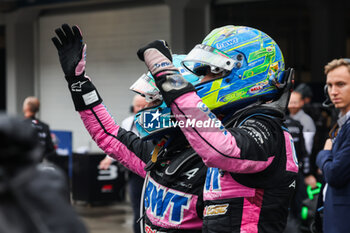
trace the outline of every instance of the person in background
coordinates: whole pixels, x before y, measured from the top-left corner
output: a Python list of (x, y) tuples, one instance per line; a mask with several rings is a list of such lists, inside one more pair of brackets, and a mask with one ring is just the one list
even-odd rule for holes
[(23, 113), (26, 120), (24, 120), (30, 122), (37, 132), (39, 139), (40, 143), (43, 147), (44, 149), (44, 153), (42, 158), (41, 161), (45, 158), (46, 159), (50, 159), (50, 157), (54, 156), (56, 153), (53, 142), (52, 141), (50, 129), (48, 124), (45, 123), (36, 118), (36, 115), (40, 109), (40, 102), (38, 98), (33, 96), (29, 96), (24, 100), (23, 105)]
[(316, 130), (316, 128), (314, 122), (310, 116), (308, 115), (303, 111), (304, 101), (302, 97), (302, 94), (296, 91), (293, 91), (291, 95), (289, 103), (288, 108), (290, 115), (291, 118), (300, 122), (303, 127), (303, 131), (306, 149), (309, 155), (312, 153), (313, 140)]
[(83, 233), (88, 232), (83, 222), (77, 214), (67, 198), (69, 191), (67, 184), (67, 178), (59, 168), (53, 169), (47, 169), (44, 164), (40, 163), (42, 157), (43, 149), (41, 142), (35, 129), (27, 122), (20, 118), (8, 116), (4, 114), (0, 114), (0, 215), (0, 232), (33, 233), (31, 232), (42, 233), (46, 232), (55, 233), (61, 233), (65, 232), (76, 233)]
[(296, 87), (295, 92), (301, 93), (304, 104), (302, 109), (305, 113), (311, 117), (315, 124), (316, 129), (315, 134), (313, 138), (313, 142), (311, 154), (309, 157), (310, 165), (310, 170), (312, 174), (316, 177), (318, 181), (322, 180), (320, 173), (316, 165), (316, 157), (319, 151), (323, 150), (323, 146), (328, 137), (328, 133), (337, 120), (338, 116), (337, 110), (329, 106), (327, 106), (319, 102), (312, 102), (313, 94), (312, 90), (309, 85), (305, 84), (306, 83), (301, 83)]
[(301, 214), (302, 203), (307, 197), (305, 181), (305, 177), (311, 175), (309, 156), (306, 151), (303, 133), (303, 127), (299, 121), (293, 119), (287, 115), (284, 122), (288, 129), (293, 139), (299, 167), (299, 171), (297, 179), (296, 189), (295, 194), (293, 198), (289, 212), (287, 225), (284, 233), (296, 233), (300, 232), (301, 222)]
[[(142, 191), (144, 179), (138, 175), (132, 172), (128, 172), (128, 182), (130, 199), (132, 206), (134, 215), (133, 228), (134, 233), (140, 233), (140, 229), (139, 225), (137, 221), (140, 217), (140, 202)], [(133, 99), (132, 106), (132, 111), (133, 115), (128, 117), (121, 122), (121, 127), (129, 131), (133, 131), (136, 135), (140, 135), (139, 134), (134, 123), (134, 115), (139, 111), (144, 108), (147, 104), (145, 98), (140, 95), (135, 95)], [(99, 164), (99, 168), (104, 170), (108, 169), (111, 164), (115, 160), (107, 155)]]
[[(305, 111), (305, 107), (311, 104), (313, 95), (312, 89), (307, 84), (303, 83), (300, 83), (295, 89), (295, 91), (301, 94), (304, 102), (303, 110)], [(310, 115), (309, 113), (308, 115)]]
[(340, 111), (337, 123), (330, 133), (330, 139), (327, 139), (323, 150), (318, 153), (316, 160), (316, 164), (322, 171), (324, 179), (326, 183), (323, 190), (324, 211), (323, 220), (323, 231), (327, 233), (337, 233), (348, 232), (350, 228), (350, 140), (350, 59), (334, 59), (325, 66), (325, 73), (327, 77), (326, 81), (328, 98), (330, 99), (336, 109)]

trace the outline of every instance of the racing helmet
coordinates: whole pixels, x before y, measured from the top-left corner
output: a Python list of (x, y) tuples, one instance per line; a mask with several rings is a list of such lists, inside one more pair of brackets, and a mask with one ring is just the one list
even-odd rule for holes
[(280, 88), (285, 81), (285, 66), (282, 52), (274, 40), (262, 31), (250, 27), (229, 25), (215, 29), (206, 36), (202, 43), (195, 46), (181, 63), (185, 68), (201, 78), (210, 73), (213, 78), (206, 81), (204, 80), (196, 86), (197, 93), (204, 103), (216, 114), (232, 112), (258, 101), (264, 102), (274, 100), (279, 97)]
[[(152, 138), (159, 137), (170, 132), (171, 130), (175, 130), (172, 119), (172, 115), (171, 110), (165, 103), (159, 90), (156, 86), (155, 81), (151, 73), (149, 72), (146, 74), (144, 74), (129, 88), (133, 91), (145, 97), (147, 102), (152, 106), (143, 109), (136, 113), (134, 122), (137, 129), (139, 133), (141, 138), (146, 139)], [(193, 74), (181, 66), (182, 61), (187, 55), (179, 55), (173, 54), (172, 56), (174, 65), (179, 71), (182, 76), (189, 82), (195, 86), (200, 81), (199, 77)]]

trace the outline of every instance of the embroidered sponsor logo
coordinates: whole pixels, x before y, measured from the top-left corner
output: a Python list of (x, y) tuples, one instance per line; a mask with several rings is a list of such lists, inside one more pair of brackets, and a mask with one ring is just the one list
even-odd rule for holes
[(154, 64), (155, 69), (156, 68), (165, 67), (172, 65), (170, 62), (160, 62), (162, 63), (158, 63)]
[(295, 190), (296, 186), (296, 181), (294, 180), (289, 186), (289, 188), (294, 188)]
[(220, 173), (218, 168), (214, 168), (210, 167), (207, 170), (207, 172), (205, 184), (205, 191), (219, 191), (221, 190), (220, 177)]
[(207, 206), (205, 207), (203, 215), (206, 216), (211, 216), (222, 215), (226, 214), (229, 204), (221, 204), (217, 205), (213, 205)]
[(293, 160), (296, 166), (298, 167), (298, 161), (296, 151), (294, 144), (293, 137), (292, 139), (291, 135), (289, 135), (290, 142), (292, 150), (292, 152)]
[(151, 212), (153, 217), (164, 220), (168, 214), (168, 221), (172, 223), (180, 224), (183, 220), (184, 214), (184, 210), (189, 209), (190, 204), (191, 200), (191, 195), (179, 192), (162, 186), (151, 179), (150, 179), (147, 185), (145, 192), (145, 206), (146, 210)]
[(72, 84), (71, 86), (71, 90), (75, 92), (80, 92), (82, 91), (81, 88), (83, 84), (87, 82), (88, 81), (79, 81), (77, 82)]
[(257, 144), (261, 145), (264, 144), (263, 135), (262, 137), (261, 130), (259, 133), (258, 129), (259, 131), (260, 129), (253, 127), (243, 125), (243, 126), (238, 127), (242, 129), (243, 129), (255, 140)]

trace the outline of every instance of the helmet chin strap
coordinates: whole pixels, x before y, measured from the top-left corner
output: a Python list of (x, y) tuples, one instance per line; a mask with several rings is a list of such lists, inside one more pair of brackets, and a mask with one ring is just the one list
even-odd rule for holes
[(262, 105), (264, 106), (276, 109), (282, 112), (284, 114), (286, 110), (288, 105), (291, 93), (293, 89), (294, 83), (294, 68), (290, 68), (284, 72), (284, 82), (282, 83), (276, 84), (276, 87), (279, 89), (280, 93), (278, 99), (272, 101), (272, 102), (264, 104)]

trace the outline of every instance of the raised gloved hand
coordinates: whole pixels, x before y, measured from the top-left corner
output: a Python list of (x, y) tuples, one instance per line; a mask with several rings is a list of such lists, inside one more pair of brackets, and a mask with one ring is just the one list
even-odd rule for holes
[(80, 30), (76, 25), (71, 28), (67, 24), (63, 24), (61, 29), (60, 27), (55, 30), (57, 37), (53, 37), (52, 40), (58, 51), (59, 58), (63, 71), (65, 74), (66, 78), (82, 75), (85, 69), (86, 44), (83, 44), (83, 40), (82, 35)]
[(140, 60), (144, 61), (149, 69), (153, 76), (158, 74), (160, 72), (166, 70), (173, 70), (177, 71), (177, 69), (173, 66), (172, 61), (172, 54), (170, 49), (169, 46), (166, 41), (162, 40), (157, 40), (150, 43), (144, 47), (138, 50), (137, 54)]
[(53, 37), (52, 40), (56, 48), (57, 48), (60, 62), (62, 68), (69, 86), (74, 104), (77, 111), (79, 111), (91, 108), (101, 103), (102, 100), (97, 91), (95, 87), (90, 80), (85, 74), (86, 56), (86, 44), (83, 44), (83, 40), (82, 35), (80, 30), (76, 25), (71, 28), (68, 24), (63, 24), (61, 28), (57, 28), (55, 31), (58, 37)]
[(194, 87), (180, 74), (177, 68), (173, 65), (172, 60), (172, 54), (170, 49), (166, 41), (162, 40), (157, 40), (150, 43), (144, 47), (138, 50), (137, 54), (140, 60), (144, 61), (146, 65), (152, 74), (155, 79), (155, 82), (161, 93), (166, 104), (170, 106), (173, 101), (178, 97), (188, 92), (195, 91)]

